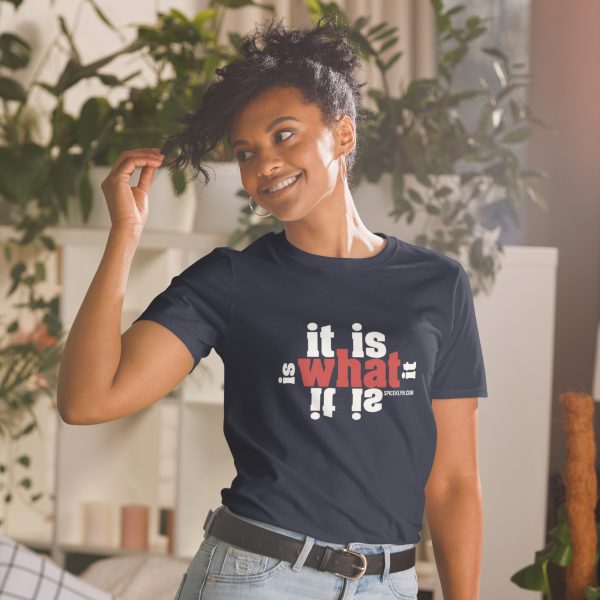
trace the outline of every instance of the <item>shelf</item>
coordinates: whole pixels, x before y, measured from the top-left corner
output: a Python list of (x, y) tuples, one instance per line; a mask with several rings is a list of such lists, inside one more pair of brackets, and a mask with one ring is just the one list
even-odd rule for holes
[(181, 399), (185, 406), (224, 406), (224, 402), (222, 396), (218, 399), (200, 398), (190, 398), (183, 396)]
[[(97, 546), (81, 544), (59, 543), (58, 548), (65, 553), (103, 556), (134, 555), (143, 554), (147, 556), (157, 556), (162, 557), (171, 555), (165, 552), (160, 552), (151, 550), (127, 549), (110, 546)], [(20, 537), (18, 538), (13, 538), (15, 542), (23, 546), (33, 549), (37, 552), (42, 551), (50, 551), (52, 548), (52, 542), (43, 540), (31, 538)]]
[(146, 556), (157, 556), (162, 557), (171, 555), (165, 552), (158, 552), (149, 550), (133, 549), (125, 549), (117, 547), (108, 546), (104, 547), (86, 545), (82, 544), (69, 544), (59, 543), (58, 546), (64, 553), (106, 556), (114, 556), (137, 555), (142, 554)]

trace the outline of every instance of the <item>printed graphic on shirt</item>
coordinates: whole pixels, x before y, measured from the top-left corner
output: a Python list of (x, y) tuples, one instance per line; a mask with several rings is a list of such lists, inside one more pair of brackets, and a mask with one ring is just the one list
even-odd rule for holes
[[(377, 331), (364, 332), (362, 323), (352, 323), (351, 348), (334, 348), (335, 333), (330, 325), (319, 327), (317, 323), (309, 322), (306, 330), (307, 348), (306, 357), (300, 357), (294, 362), (283, 363), (278, 383), (285, 385), (301, 385), (307, 388), (307, 406), (313, 421), (322, 416), (332, 418), (340, 404), (349, 405), (354, 420), (361, 420), (363, 413), (380, 412), (383, 408), (383, 396), (414, 395), (414, 389), (405, 389), (403, 381), (416, 379), (417, 362), (403, 361), (397, 351), (388, 353), (385, 334)], [(336, 403), (336, 393), (339, 388), (349, 388), (351, 395), (350, 402)]]

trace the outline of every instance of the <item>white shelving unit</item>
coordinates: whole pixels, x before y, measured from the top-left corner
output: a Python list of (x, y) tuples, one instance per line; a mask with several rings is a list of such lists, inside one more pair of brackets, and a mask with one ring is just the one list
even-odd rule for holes
[[(32, 513), (31, 508), (16, 502), (7, 521), (6, 534), (33, 547), (46, 548), (58, 564), (65, 564), (67, 553), (95, 554), (102, 556), (131, 552), (120, 548), (120, 506), (131, 502), (150, 506), (149, 543), (151, 553), (164, 554), (166, 539), (159, 535), (159, 508), (175, 508), (174, 555), (192, 558), (202, 536), (202, 526), (206, 510), (220, 501), (220, 489), (228, 485), (235, 474), (233, 463), (222, 432), (223, 362), (213, 350), (185, 380), (161, 401), (133, 415), (99, 425), (75, 426), (64, 423), (52, 405), (40, 404), (35, 410), (43, 431), (43, 447), (35, 437), (27, 441), (27, 448), (34, 457), (34, 481), (38, 484), (45, 482), (48, 493), (55, 493), (55, 504), (40, 514)], [(121, 331), (128, 329), (154, 296), (167, 287), (173, 276), (217, 246), (225, 244), (227, 235), (166, 233), (145, 231), (133, 259), (124, 300)], [(48, 266), (48, 293), (61, 293), (60, 315), (66, 329), (71, 326), (103, 255), (109, 231), (105, 229), (79, 228), (50, 228), (48, 232), (60, 248)], [(99, 548), (86, 545), (82, 525), (82, 503), (87, 501), (111, 502), (113, 510), (111, 545)], [(0, 242), (16, 236), (10, 227), (0, 227)]]
[[(45, 436), (27, 441), (37, 469), (33, 475), (36, 482), (46, 481), (57, 497), (49, 512), (37, 514), (16, 503), (7, 522), (6, 534), (31, 546), (46, 547), (59, 564), (70, 554), (78, 553), (105, 556), (129, 552), (119, 549), (120, 505), (139, 502), (151, 506), (150, 553), (165, 553), (164, 542), (158, 535), (158, 507), (175, 508), (174, 554), (191, 559), (203, 536), (202, 526), (207, 510), (220, 504), (220, 489), (229, 486), (236, 472), (223, 433), (223, 363), (214, 349), (180, 385), (161, 401), (134, 415), (100, 425), (72, 426), (64, 423), (50, 404), (35, 408)], [(487, 374), (489, 397), (479, 401), (480, 470), (484, 497), (484, 553), (481, 596), (493, 600), (508, 597), (525, 599), (528, 595), (509, 581), (510, 575), (533, 559), (534, 551), (543, 547), (545, 534), (546, 480), (549, 444), (557, 249), (551, 248), (508, 246), (491, 296), (477, 295), (475, 303)], [(124, 302), (122, 331), (126, 330), (154, 296), (170, 283), (171, 278), (197, 259), (226, 242), (226, 234), (165, 234), (145, 231), (133, 261)], [(49, 287), (58, 286), (62, 294), (61, 317), (67, 329), (73, 321), (104, 252), (108, 230), (58, 228), (48, 231), (61, 247), (57, 265), (48, 264)], [(92, 499), (114, 503), (113, 544), (105, 548), (89, 548), (82, 537), (81, 504)], [(431, 590), (434, 600), (442, 598), (434, 563), (424, 561), (429, 529), (425, 518), (418, 551), (417, 569), (421, 591)], [(11, 227), (0, 227), (0, 242), (13, 235)], [(390, 227), (387, 232), (401, 236)]]
[[(110, 501), (115, 505), (111, 550), (120, 546), (120, 504), (141, 503), (150, 506), (150, 549), (159, 552), (164, 549), (158, 544), (159, 508), (168, 507), (175, 508), (174, 554), (192, 558), (202, 536), (202, 506), (215, 505), (221, 487), (228, 485), (234, 473), (233, 463), (219, 426), (222, 419), (223, 389), (223, 364), (216, 352), (212, 351), (168, 397), (140, 412), (111, 422), (93, 426), (71, 426), (60, 421), (57, 451), (57, 488), (55, 546), (82, 544), (81, 503), (86, 500)], [(124, 301), (121, 331), (128, 329), (153, 297), (169, 285), (172, 277), (217, 246), (225, 243), (225, 236), (202, 234), (167, 234), (145, 231), (133, 259)], [(56, 236), (62, 247), (62, 318), (66, 328), (72, 323), (104, 252), (108, 230), (58, 230)], [(207, 452), (206, 443), (211, 435), (214, 452)], [(223, 457), (219, 469), (215, 469), (215, 456)]]

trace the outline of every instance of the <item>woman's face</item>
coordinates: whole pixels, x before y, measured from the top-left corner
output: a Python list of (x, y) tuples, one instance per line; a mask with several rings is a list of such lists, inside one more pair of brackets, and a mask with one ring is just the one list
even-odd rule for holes
[[(230, 139), (234, 156), (239, 166), (243, 187), (260, 207), (270, 212), (281, 221), (293, 221), (303, 217), (324, 199), (336, 193), (343, 193), (343, 182), (339, 159), (352, 148), (348, 144), (348, 136), (353, 140), (352, 123), (348, 116), (342, 117), (346, 131), (351, 130), (345, 137), (338, 130), (332, 131), (323, 123), (318, 105), (303, 103), (300, 93), (295, 87), (276, 86), (266, 90), (254, 98), (235, 116), (230, 129)], [(296, 176), (297, 180), (288, 187), (272, 192), (265, 189)]]

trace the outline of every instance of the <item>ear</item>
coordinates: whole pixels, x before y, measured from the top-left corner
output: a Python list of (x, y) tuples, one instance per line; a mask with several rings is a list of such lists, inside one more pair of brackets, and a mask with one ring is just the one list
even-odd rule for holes
[(336, 151), (336, 159), (340, 156), (349, 154), (355, 146), (356, 141), (355, 136), (355, 128), (354, 124), (349, 116), (344, 114), (337, 122), (335, 129)]

